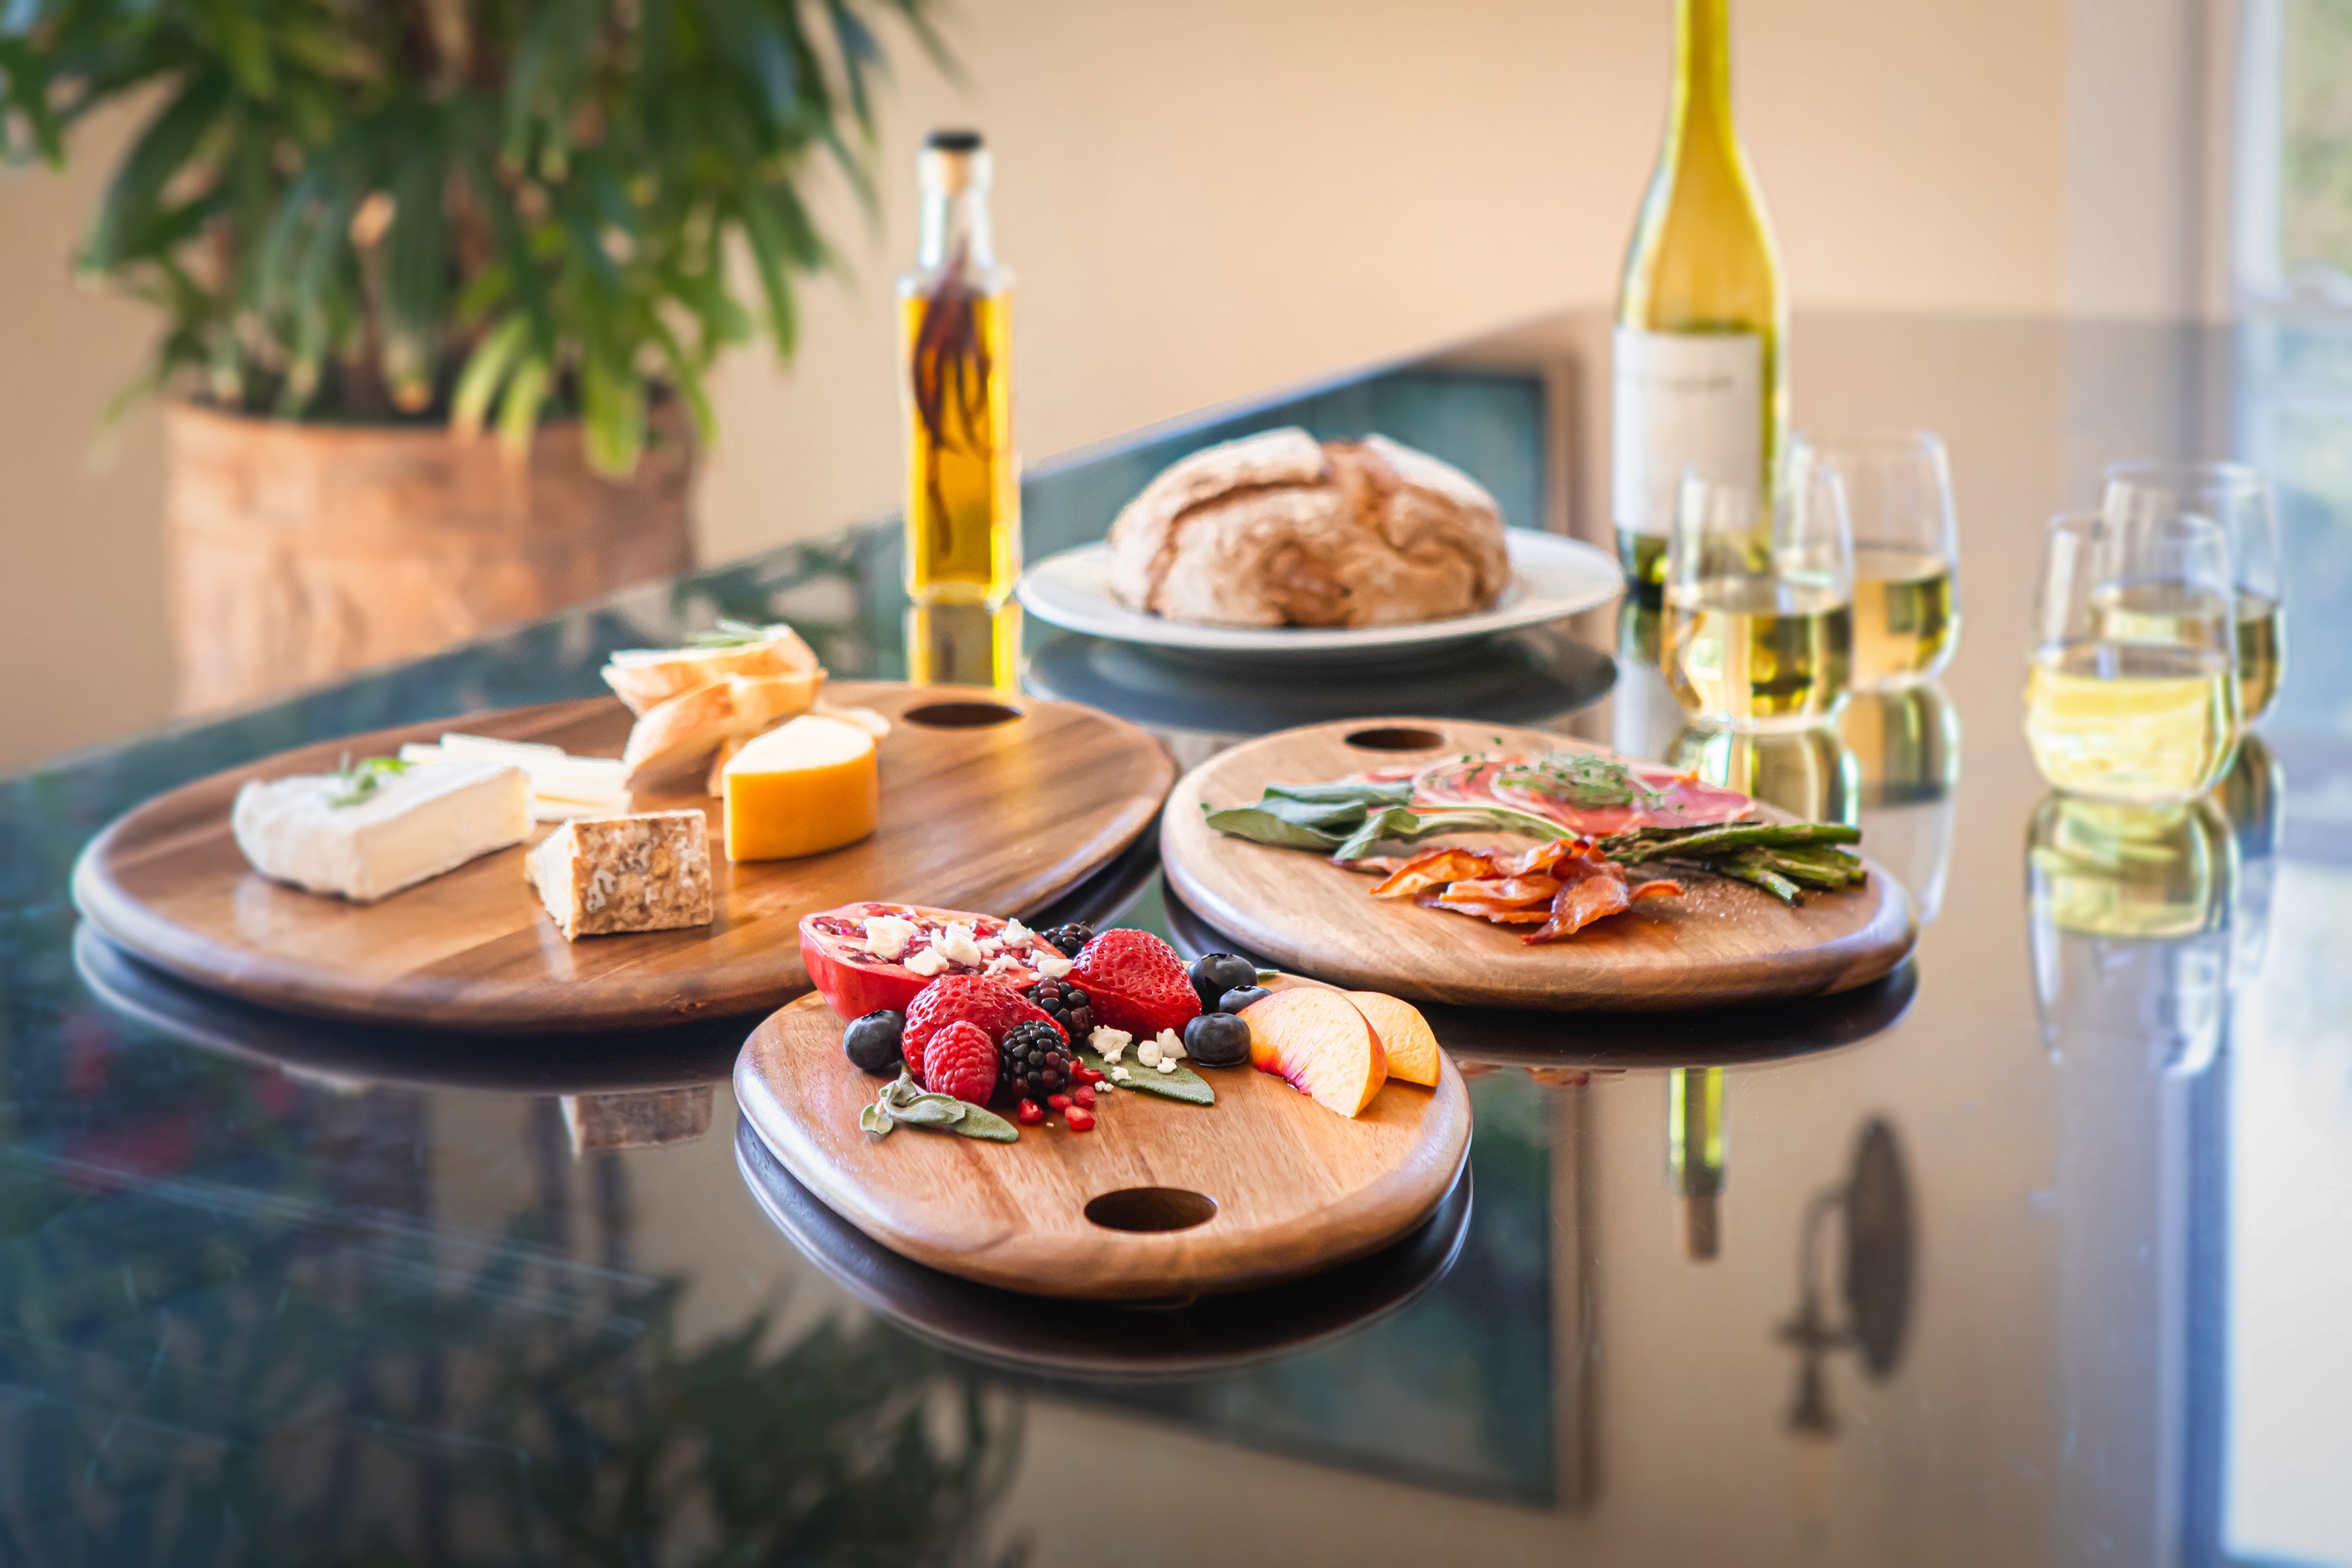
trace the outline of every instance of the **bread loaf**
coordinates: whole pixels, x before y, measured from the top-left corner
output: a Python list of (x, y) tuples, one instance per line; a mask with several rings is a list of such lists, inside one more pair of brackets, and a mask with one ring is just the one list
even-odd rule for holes
[(1304, 430), (1286, 427), (1203, 449), (1171, 465), (1122, 510), (1111, 531), (1110, 593), (1123, 605), (1178, 620), (1246, 626), (1372, 626), (1459, 616), (1494, 606), (1510, 577), (1502, 522), (1493, 497), (1457, 468), (1375, 434), (1360, 442), (1318, 442)]

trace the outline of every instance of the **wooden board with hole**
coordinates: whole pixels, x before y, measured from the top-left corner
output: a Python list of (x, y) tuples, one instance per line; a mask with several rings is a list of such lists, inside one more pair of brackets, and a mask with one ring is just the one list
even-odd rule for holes
[[(1168, 881), (1186, 905), (1255, 955), (1346, 987), (1383, 991), (1419, 1001), (1546, 1010), (1598, 1009), (1644, 1011), (1709, 1007), (1833, 994), (1886, 975), (1910, 952), (1916, 937), (1911, 902), (1904, 889), (1874, 864), (1861, 889), (1806, 894), (1793, 908), (1745, 883), (1676, 872), (1687, 890), (1679, 898), (1648, 900), (1557, 942), (1526, 945), (1518, 930), (1368, 894), (1374, 879), (1339, 868), (1316, 852), (1273, 847), (1223, 835), (1205, 825), (1202, 810), (1256, 802), (1265, 784), (1328, 781), (1369, 768), (1493, 748), (1596, 750), (1555, 733), (1467, 722), (1410, 719), (1332, 723), (1278, 732), (1224, 752), (1187, 774), (1171, 792), (1161, 823), (1161, 854)], [(1524, 847), (1529, 839), (1485, 839)]]
[(788, 1171), (832, 1210), (893, 1252), (960, 1277), (1028, 1294), (1101, 1300), (1181, 1298), (1255, 1289), (1319, 1272), (1370, 1254), (1407, 1235), (1436, 1208), (1464, 1166), (1470, 1139), (1470, 1105), (1456, 1068), (1445, 1060), (1434, 1089), (1390, 1081), (1353, 1120), (1322, 1108), (1276, 1078), (1246, 1066), (1202, 1070), (1218, 1100), (1206, 1108), (1124, 1089), (1105, 1098), (1093, 1131), (1027, 1126), (1010, 1145), (908, 1127), (879, 1138), (860, 1130), (857, 1117), (885, 1083), (851, 1065), (841, 1048), (842, 1025), (820, 996), (808, 995), (771, 1016), (748, 1040), (735, 1068), (736, 1095), (749, 1123)]
[(717, 917), (708, 928), (564, 940), (523, 879), (524, 846), (495, 853), (368, 906), (274, 884), (251, 870), (230, 836), (229, 805), (246, 780), (333, 770), (341, 757), (384, 754), (451, 731), (552, 743), (581, 754), (619, 755), (631, 717), (616, 699), (594, 699), (450, 719), (318, 743), (184, 785), (127, 814), (91, 841), (76, 869), (73, 896), (84, 917), (131, 953), (185, 980), (272, 1007), (370, 1023), (501, 1033), (635, 1028), (770, 1009), (810, 989), (797, 950), (800, 916), (854, 900), (902, 901), (1010, 915), (1034, 912), (1111, 859), (1150, 826), (1175, 771), (1162, 748), (1140, 729), (1087, 708), (960, 689), (844, 681), (826, 688), (829, 700), (877, 708), (894, 722), (880, 746), (881, 805), (878, 830), (863, 842), (804, 859), (735, 864), (723, 856), (720, 803), (698, 793), (635, 798), (637, 811), (698, 806), (709, 815)]

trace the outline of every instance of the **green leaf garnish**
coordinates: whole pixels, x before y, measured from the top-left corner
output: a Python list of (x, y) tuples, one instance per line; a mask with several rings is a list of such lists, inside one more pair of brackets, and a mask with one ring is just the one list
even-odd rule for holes
[(781, 625), (760, 625), (728, 617), (719, 617), (715, 629), (690, 633), (687, 639), (688, 646), (698, 649), (719, 649), (740, 647), (773, 639), (788, 629)]
[(1129, 1077), (1124, 1079), (1112, 1079), (1109, 1067), (1097, 1053), (1081, 1048), (1078, 1054), (1083, 1064), (1104, 1075), (1104, 1081), (1114, 1085), (1116, 1092), (1140, 1091), (1192, 1104), (1212, 1105), (1216, 1100), (1213, 1088), (1181, 1060), (1171, 1071), (1162, 1073), (1158, 1068), (1123, 1062), (1118, 1065), (1129, 1067)]
[(985, 1108), (947, 1095), (922, 1089), (903, 1068), (899, 1078), (884, 1088), (875, 1102), (861, 1109), (857, 1122), (862, 1130), (877, 1136), (887, 1136), (899, 1124), (955, 1132), (966, 1137), (993, 1142), (1017, 1142), (1018, 1129)]
[(1498, 782), (1530, 789), (1579, 808), (1643, 805), (1662, 798), (1662, 793), (1645, 784), (1624, 763), (1591, 753), (1570, 752), (1549, 752), (1528, 761), (1504, 768), (1497, 776)]
[(328, 798), (331, 807), (348, 807), (362, 804), (377, 794), (388, 779), (405, 773), (414, 764), (395, 757), (377, 756), (352, 763), (347, 756), (335, 774), (336, 789)]

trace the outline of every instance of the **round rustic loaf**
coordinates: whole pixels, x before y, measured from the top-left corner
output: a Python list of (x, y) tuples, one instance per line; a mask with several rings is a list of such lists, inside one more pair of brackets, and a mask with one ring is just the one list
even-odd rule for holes
[(1319, 442), (1296, 427), (1271, 431), (1197, 451), (1168, 468), (1120, 511), (1110, 533), (1110, 592), (1121, 604), (1177, 620), (1247, 626), (1372, 626), (1459, 616), (1493, 606), (1508, 583), (1509, 570), (1499, 509), (1486, 489), (1448, 464), (1374, 434), (1360, 442)]

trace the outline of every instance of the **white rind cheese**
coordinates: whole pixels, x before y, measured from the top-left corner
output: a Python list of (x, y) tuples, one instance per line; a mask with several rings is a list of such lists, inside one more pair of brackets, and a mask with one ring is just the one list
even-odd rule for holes
[(347, 786), (337, 774), (314, 774), (247, 783), (231, 810), (234, 838), (250, 864), (262, 875), (311, 891), (364, 903), (374, 901), (524, 840), (531, 831), (530, 783), (521, 769), (502, 763), (453, 761), (414, 767), (404, 773), (383, 776), (369, 796), (348, 805), (332, 804)]

